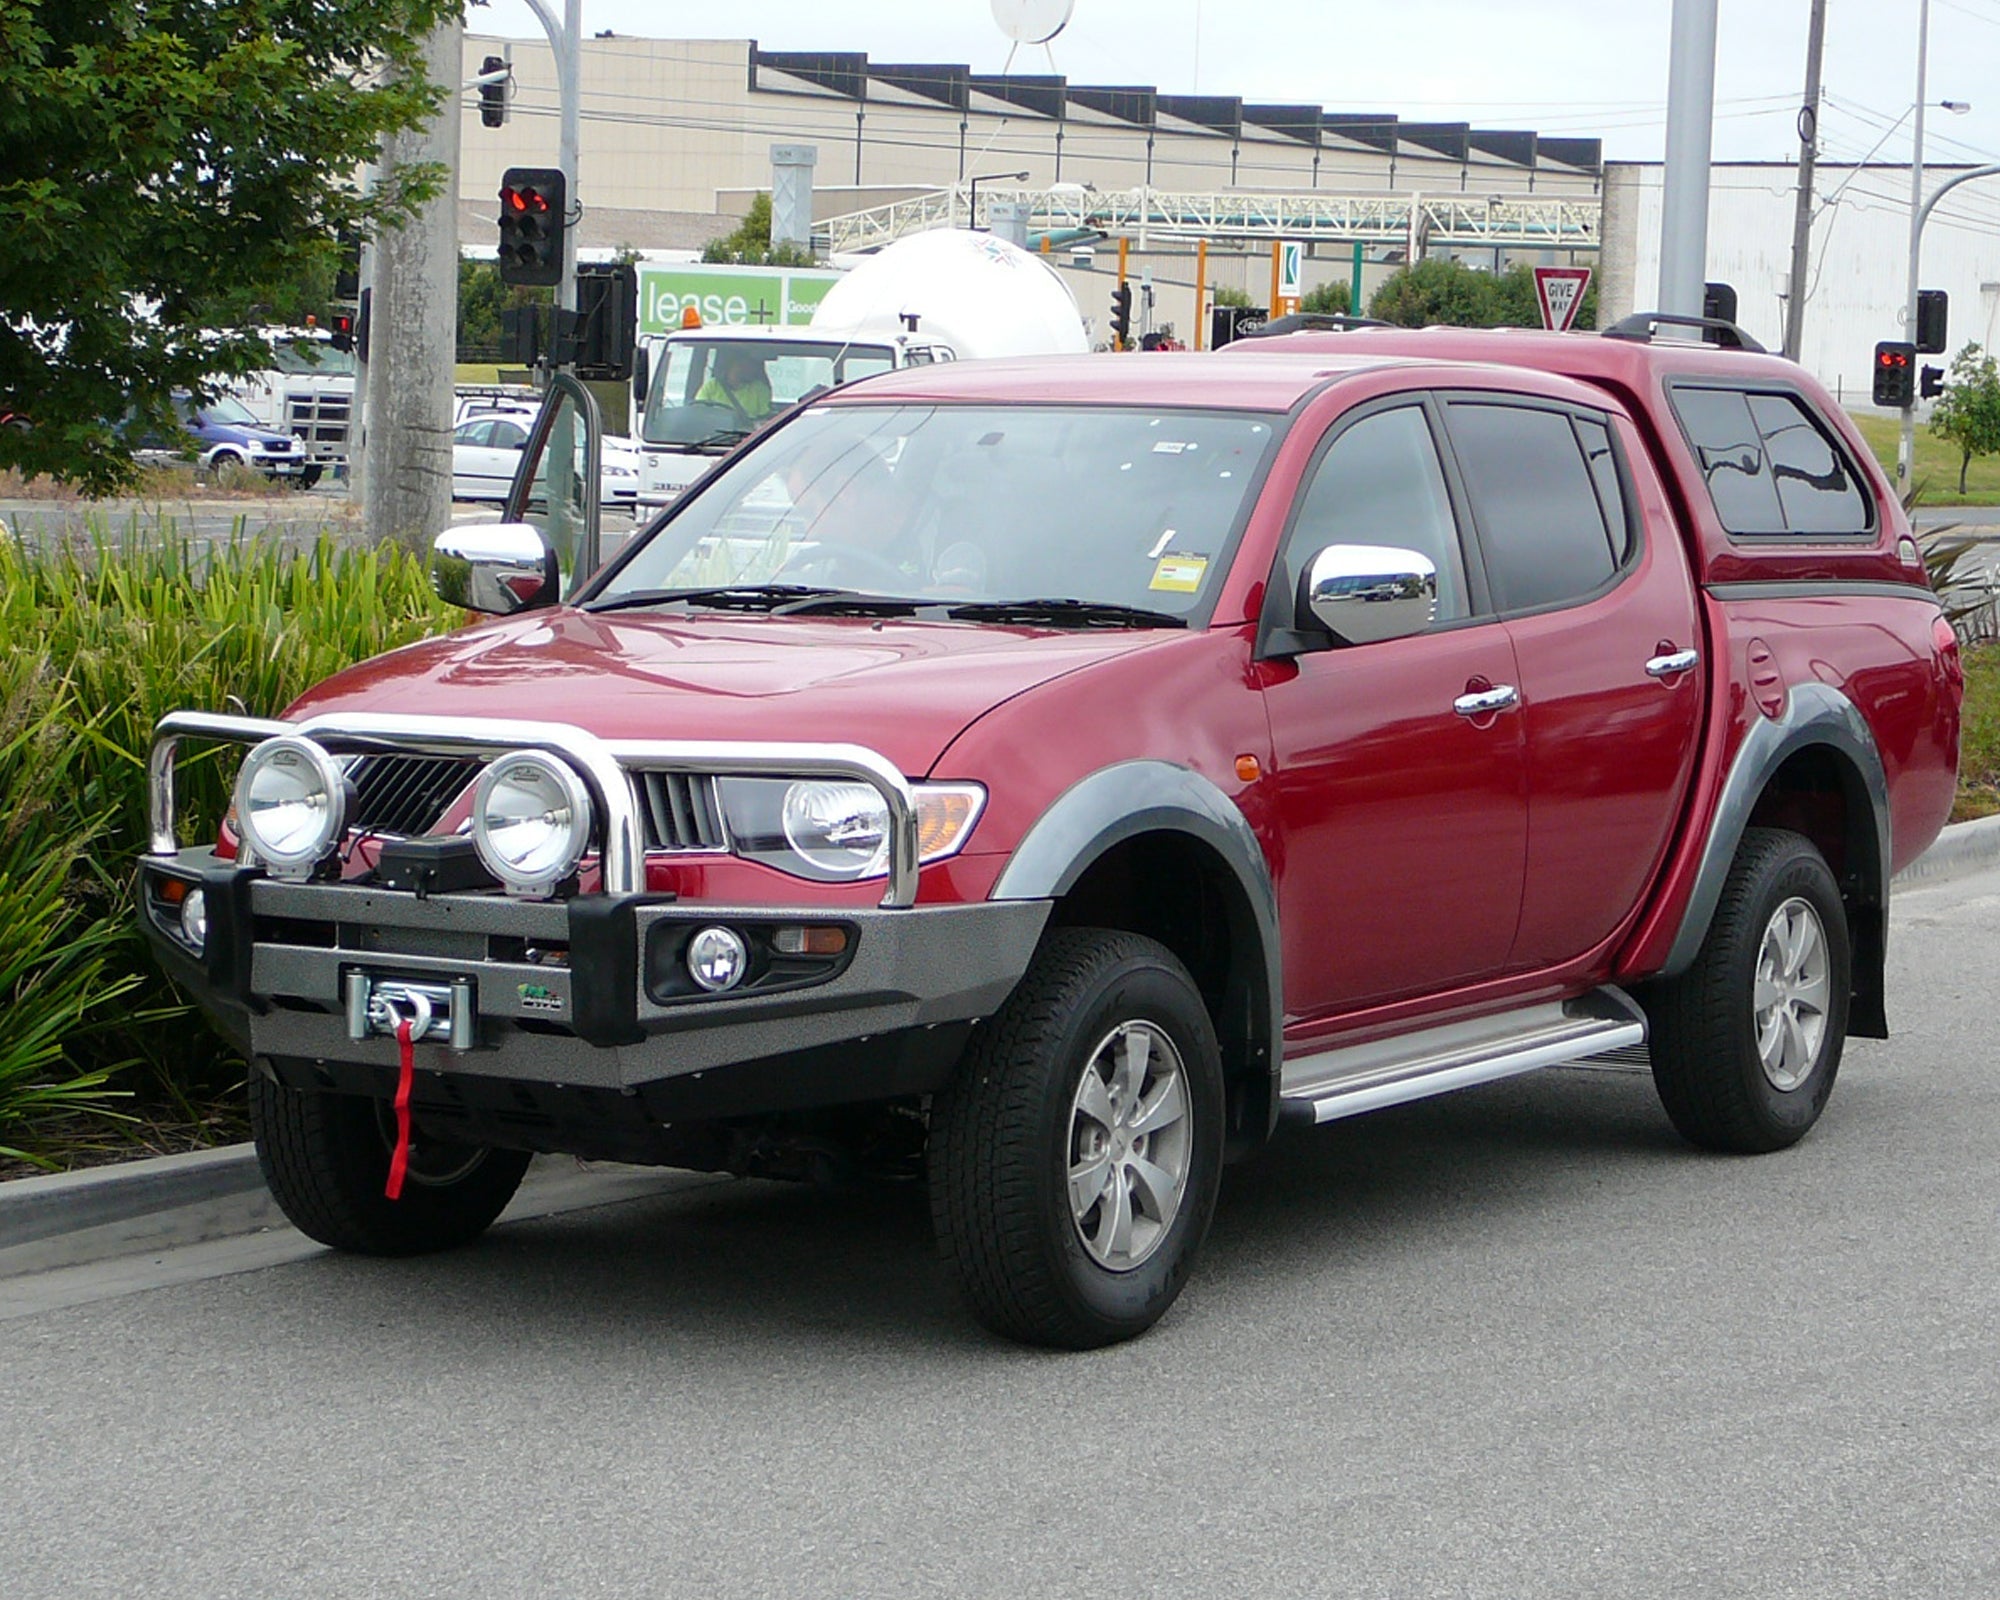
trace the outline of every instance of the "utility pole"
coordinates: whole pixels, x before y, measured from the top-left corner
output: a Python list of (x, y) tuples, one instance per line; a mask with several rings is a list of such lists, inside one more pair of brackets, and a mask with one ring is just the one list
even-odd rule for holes
[(1674, 0), (1671, 31), (1663, 202), (1659, 311), (1697, 317), (1703, 310), (1717, 17), (1717, 0)]
[(1824, 36), (1826, 0), (1812, 0), (1804, 96), (1798, 118), (1800, 149), (1789, 286), (1787, 294), (1783, 354), (1793, 361), (1800, 360), (1809, 266), (1812, 200), (1816, 154), (1817, 120), (1821, 94), (1821, 68)]
[[(356, 395), (359, 402), (350, 494), (361, 509), (364, 531), (373, 540), (393, 539), (419, 549), (450, 521), (452, 464), (452, 402), (457, 302), (456, 176), (459, 165), (459, 96), (453, 91), (428, 125), (385, 139), (377, 169), (387, 176), (405, 164), (438, 163), (453, 177), (440, 194), (399, 226), (383, 229), (368, 250), (364, 282), (370, 291), (367, 349), (357, 365)], [(462, 21), (456, 18), (438, 27), (425, 43), (422, 68), (430, 81), (457, 89), (462, 71)]]
[[(1916, 340), (1921, 231), (1927, 213), (1923, 203), (1923, 152), (1925, 115), (1929, 0), (1920, 0), (1916, 87), (1911, 165), (1911, 192), (1904, 339)], [(1915, 397), (1902, 407), (1897, 462), (1897, 483), (1899, 491), (1907, 492), (1910, 486), (1915, 426)]]

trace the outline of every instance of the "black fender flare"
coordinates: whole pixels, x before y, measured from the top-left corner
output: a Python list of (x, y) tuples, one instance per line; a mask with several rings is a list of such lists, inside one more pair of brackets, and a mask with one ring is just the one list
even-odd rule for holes
[(1760, 718), (1752, 725), (1725, 778), (1690, 898), (1660, 977), (1674, 978), (1691, 967), (1707, 934), (1729, 870), (1760, 797), (1785, 762), (1802, 750), (1823, 746), (1840, 757), (1851, 806), (1844, 892), (1875, 926), (1854, 927), (1856, 1005), (1852, 1030), (1864, 1036), (1881, 1036), (1881, 968), (1891, 861), (1891, 822), (1886, 771), (1870, 726), (1849, 697), (1825, 683), (1804, 682), (1791, 686), (1783, 713), (1778, 718)]
[(1160, 760), (1138, 759), (1103, 767), (1066, 790), (1028, 829), (991, 891), (989, 899), (1059, 899), (1106, 853), (1127, 840), (1147, 834), (1180, 832), (1205, 845), (1235, 880), (1255, 939), (1256, 979), (1262, 990), (1251, 1025), (1262, 1035), (1250, 1041), (1270, 1077), (1270, 1115), (1275, 1118), (1277, 1081), (1282, 1059), (1283, 1019), (1282, 949), (1275, 887), (1259, 839), (1234, 801), (1206, 777), (1189, 768)]

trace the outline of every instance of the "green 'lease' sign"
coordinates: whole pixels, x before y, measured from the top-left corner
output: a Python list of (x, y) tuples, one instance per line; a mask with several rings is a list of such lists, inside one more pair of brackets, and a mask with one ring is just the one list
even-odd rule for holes
[(684, 309), (692, 304), (705, 325), (741, 326), (792, 325), (807, 323), (839, 274), (832, 271), (723, 266), (659, 266), (642, 264), (638, 267), (639, 331), (643, 334), (663, 334), (681, 328)]

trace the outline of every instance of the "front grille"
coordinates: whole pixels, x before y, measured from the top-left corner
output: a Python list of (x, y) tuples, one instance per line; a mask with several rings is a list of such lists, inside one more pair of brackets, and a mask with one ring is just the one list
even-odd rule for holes
[(352, 826), (364, 832), (420, 836), (432, 831), (447, 807), (471, 783), (484, 763), (476, 759), (389, 754), (364, 756), (349, 770), (358, 794)]
[(695, 852), (715, 852), (727, 849), (712, 777), (675, 772), (644, 771), (636, 773), (647, 850)]
[[(485, 763), (477, 758), (379, 754), (359, 758), (350, 769), (358, 797), (350, 825), (360, 832), (420, 836), (433, 832), (449, 806), (474, 782)], [(633, 773), (640, 808), (645, 850), (668, 852), (721, 852), (728, 848), (712, 777), (674, 772), (644, 771)]]

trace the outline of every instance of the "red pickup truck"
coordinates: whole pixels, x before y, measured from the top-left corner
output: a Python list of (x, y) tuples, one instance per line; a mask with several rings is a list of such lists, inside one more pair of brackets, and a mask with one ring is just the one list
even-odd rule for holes
[[(1957, 650), (1898, 502), (1847, 419), (1799, 367), (1750, 350), (1655, 339), (1653, 318), (1599, 336), (1430, 330), (1297, 335), (1221, 354), (1059, 358), (910, 368), (827, 393), (760, 435), (593, 572), (594, 415), (560, 382), (516, 481), (512, 520), (439, 538), (439, 590), (493, 619), (357, 666), (316, 687), (279, 722), (177, 712), (157, 729), (142, 912), (161, 958), (249, 1055), (252, 1125), (271, 1189), (304, 1232), (341, 1249), (399, 1255), (464, 1243), (496, 1218), (536, 1150), (758, 1175), (923, 1174), (942, 1251), (978, 1318), (1018, 1340), (1085, 1348), (1142, 1332), (1174, 1301), (1210, 1221), (1224, 1161), (1251, 1153), (1283, 1118), (1322, 1122), (1544, 1066), (1645, 1047), (1667, 1116), (1697, 1146), (1754, 1153), (1799, 1140), (1826, 1105), (1847, 1033), (1882, 1036), (1889, 880), (1936, 836), (1952, 802), (1962, 681)], [(190, 737), (248, 745), (221, 839), (184, 847), (172, 792), (177, 749)]]

